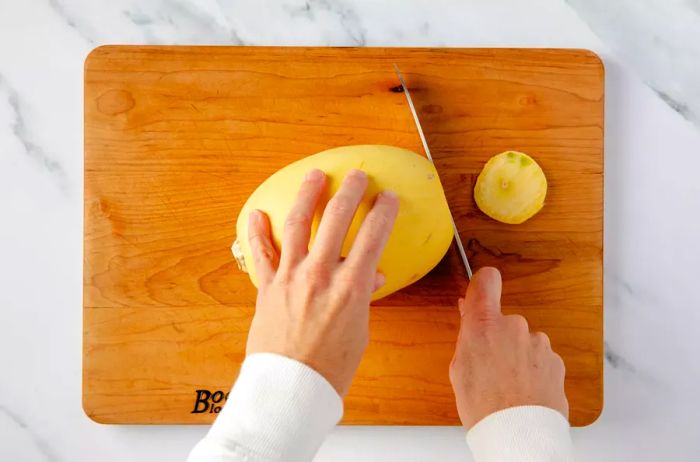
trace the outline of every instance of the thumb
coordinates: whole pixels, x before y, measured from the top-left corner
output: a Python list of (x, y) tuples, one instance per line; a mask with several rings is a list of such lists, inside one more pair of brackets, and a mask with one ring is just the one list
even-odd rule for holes
[(500, 272), (496, 268), (490, 267), (484, 267), (477, 272), (473, 277), (467, 289), (465, 297), (461, 304), (460, 309), (463, 315), (463, 320), (484, 321), (490, 321), (501, 316), (501, 303), (502, 281)]

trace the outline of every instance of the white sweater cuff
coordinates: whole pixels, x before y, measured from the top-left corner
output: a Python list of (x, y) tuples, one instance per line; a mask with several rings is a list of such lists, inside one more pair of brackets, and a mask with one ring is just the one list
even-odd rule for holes
[(243, 363), (238, 377), (223, 409), (204, 440), (199, 445), (199, 449), (216, 448), (215, 452), (247, 453), (250, 460), (281, 461), (308, 461), (312, 459), (325, 437), (339, 421), (343, 412), (342, 400), (330, 383), (316, 371), (301, 362), (280, 355), (269, 353), (259, 353), (248, 356)]
[(573, 451), (568, 422), (558, 411), (542, 406), (519, 406), (499, 411), (486, 417), (476, 424), (467, 434), (467, 441), (476, 462), (573, 462)]

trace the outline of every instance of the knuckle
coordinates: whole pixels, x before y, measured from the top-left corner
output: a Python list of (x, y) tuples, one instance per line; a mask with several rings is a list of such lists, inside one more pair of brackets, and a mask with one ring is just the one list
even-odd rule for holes
[(368, 284), (363, 284), (363, 281), (352, 272), (348, 271), (340, 271), (336, 276), (333, 282), (334, 287), (334, 291), (339, 298), (346, 299), (350, 297), (354, 294), (363, 291)]
[(453, 363), (451, 363), (450, 366), (448, 376), (449, 379), (452, 384), (456, 383), (458, 375), (453, 366)]
[(351, 201), (344, 197), (340, 196), (336, 196), (330, 200), (326, 208), (326, 212), (332, 216), (343, 216), (352, 213), (354, 210), (354, 206)]
[(449, 367), (449, 377), (451, 382), (454, 382), (456, 377), (459, 375), (458, 372), (459, 363), (455, 354), (452, 358)]
[(390, 216), (384, 212), (376, 211), (376, 213), (373, 213), (367, 216), (366, 220), (367, 220), (368, 224), (375, 228), (383, 229), (389, 225), (390, 221)]
[(353, 250), (356, 260), (352, 265), (351, 271), (356, 274), (364, 274), (371, 273), (375, 268), (371, 267), (372, 262), (375, 261), (375, 257), (379, 256), (383, 248), (380, 242), (376, 239), (368, 238), (366, 236), (356, 240), (356, 246)]
[(550, 340), (547, 334), (543, 333), (545, 332), (538, 331), (533, 333), (533, 339), (536, 345), (541, 346), (548, 347), (552, 344), (550, 344)]
[(521, 333), (525, 332), (529, 332), (529, 326), (526, 318), (521, 315), (517, 314), (507, 315), (506, 318), (512, 327), (517, 331)]
[[(470, 312), (467, 319), (474, 322), (475, 324), (479, 324), (491, 327), (497, 324), (498, 320), (498, 316), (494, 316), (492, 310), (478, 310), (475, 312)], [(488, 333), (492, 333), (491, 328), (486, 331)]]
[(311, 222), (311, 217), (304, 213), (297, 211), (291, 211), (287, 216), (285, 222), (285, 227), (309, 226)]
[(337, 274), (337, 281), (339, 285), (346, 286), (353, 286), (358, 280), (353, 271), (349, 271), (347, 270), (341, 271)]
[(330, 272), (327, 267), (323, 265), (318, 263), (314, 263), (307, 266), (303, 272), (305, 281), (309, 287), (315, 288), (319, 288), (324, 287), (328, 285), (330, 281)]
[(248, 239), (250, 244), (254, 251), (255, 250), (256, 250), (263, 245), (264, 241), (264, 238), (262, 234), (250, 234)]
[(256, 250), (253, 254), (254, 261), (260, 263), (273, 262), (275, 259), (275, 254), (273, 250), (267, 245), (256, 245)]
[(462, 355), (461, 356), (457, 350), (451, 360), (449, 367), (448, 375), (451, 383), (457, 383), (462, 382), (465, 374), (465, 361)]
[(457, 344), (450, 363), (450, 370), (455, 372), (461, 370), (466, 362), (465, 355), (463, 349), (463, 345), (459, 344), (459, 339)]
[(453, 373), (457, 371), (461, 362), (459, 359), (459, 356), (457, 351), (456, 350), (452, 357), (449, 367), (450, 372)]
[(553, 352), (552, 355), (552, 359), (554, 363), (556, 368), (564, 373), (566, 368), (565, 365), (563, 358), (558, 354)]
[(256, 262), (274, 261), (275, 257), (275, 251), (268, 239), (267, 239), (262, 235), (257, 234), (249, 236), (250, 247), (253, 259)]

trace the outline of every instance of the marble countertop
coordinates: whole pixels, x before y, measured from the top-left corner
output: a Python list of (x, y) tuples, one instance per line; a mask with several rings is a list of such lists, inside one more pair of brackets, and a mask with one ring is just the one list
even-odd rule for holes
[[(699, 0), (533, 0), (529, 1), (369, 0), (250, 1), (184, 0), (0, 0), (0, 326), (0, 461), (127, 461), (182, 460), (207, 428), (192, 426), (104, 426), (90, 422), (81, 409), (82, 135), (82, 68), (85, 55), (96, 46), (108, 43), (290, 45), (575, 47), (592, 49), (604, 59), (606, 71), (605, 296), (605, 411), (595, 425), (573, 431), (578, 460), (617, 461), (698, 460), (700, 453), (697, 418), (700, 384), (700, 293), (697, 280), (700, 249), (700, 14)], [(316, 461), (471, 461), (460, 428), (339, 427), (323, 445)]]

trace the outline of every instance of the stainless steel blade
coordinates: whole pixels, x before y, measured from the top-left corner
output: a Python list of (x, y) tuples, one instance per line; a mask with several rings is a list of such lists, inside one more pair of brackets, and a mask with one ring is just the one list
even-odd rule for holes
[[(406, 85), (402, 74), (397, 65), (394, 64), (395, 71), (399, 79), (405, 95), (417, 129), (425, 151), (427, 158), (435, 165), (426, 139), (419, 119), (416, 111), (409, 91)], [(450, 211), (455, 240), (468, 277), (471, 281), (472, 275), (472, 270), (465, 252), (460, 235), (453, 217), (451, 211)]]

